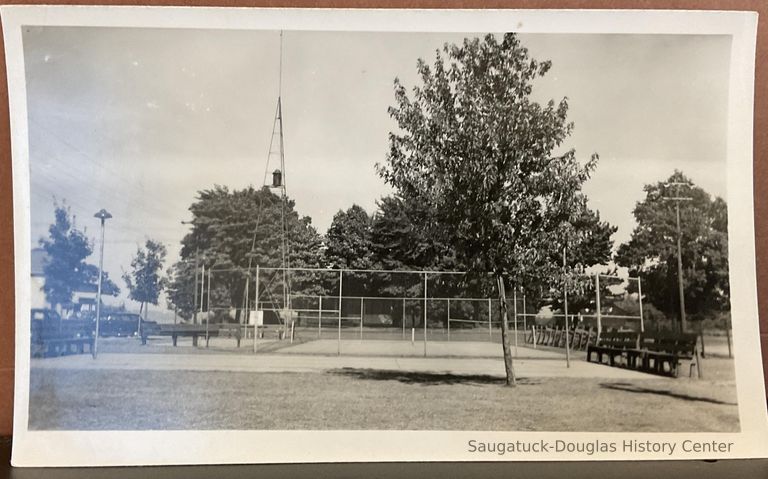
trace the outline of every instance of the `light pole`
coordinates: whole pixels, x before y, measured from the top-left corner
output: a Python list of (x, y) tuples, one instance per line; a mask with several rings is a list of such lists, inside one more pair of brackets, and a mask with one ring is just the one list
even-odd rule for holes
[(690, 184), (685, 182), (669, 182), (664, 185), (665, 187), (674, 186), (676, 187), (675, 197), (663, 197), (663, 201), (675, 201), (676, 219), (676, 230), (677, 236), (676, 240), (677, 248), (678, 291), (679, 295), (680, 311), (680, 332), (684, 333), (686, 329), (686, 315), (685, 310), (684, 287), (682, 262), (681, 239), (680, 216), (680, 211), (679, 206), (681, 201), (692, 201), (691, 197), (681, 197), (679, 190), (680, 186), (690, 186)]
[(105, 220), (111, 218), (113, 216), (104, 209), (102, 209), (93, 215), (94, 217), (99, 218), (101, 225), (101, 243), (100, 248), (99, 271), (97, 286), (96, 311), (95, 333), (92, 348), (92, 356), (95, 360), (97, 356), (97, 347), (99, 335), (100, 314), (101, 296), (102, 287), (103, 267), (104, 244), (105, 230)]

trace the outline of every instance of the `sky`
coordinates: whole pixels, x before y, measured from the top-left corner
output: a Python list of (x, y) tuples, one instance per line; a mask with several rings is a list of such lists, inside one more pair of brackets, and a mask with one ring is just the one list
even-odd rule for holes
[[(105, 269), (114, 279), (130, 268), (131, 256), (148, 237), (167, 244), (170, 264), (178, 258), (180, 240), (190, 229), (180, 222), (192, 219), (188, 209), (198, 191), (219, 184), (234, 189), (262, 185), (265, 173), (277, 167), (269, 153), (277, 96), (282, 96), (287, 190), (300, 214), (309, 216), (320, 233), (325, 233), (335, 213), (357, 203), (373, 214), (378, 199), (392, 191), (375, 172), (374, 164), (385, 161), (388, 145), (387, 135), (395, 126), (386, 109), (394, 103), (393, 81), (397, 76), (408, 88), (417, 84), (416, 62), (419, 57), (431, 62), (442, 44), (461, 42), (467, 33), (284, 32), (282, 82), (280, 78), (280, 32), (267, 31), (64, 27), (27, 27), (23, 37), (28, 100), (31, 194), (31, 230), (34, 247), (53, 220), (54, 200), (69, 206), (79, 227), (96, 240), (99, 223), (92, 214), (105, 207), (114, 217), (106, 222)], [(593, 209), (619, 229), (613, 237), (617, 245), (628, 240), (634, 227), (633, 206), (644, 197), (643, 185), (665, 179), (677, 168), (710, 193), (725, 198), (730, 39), (726, 36), (666, 35), (527, 34), (519, 36), (533, 58), (553, 61), (550, 72), (535, 83), (533, 97), (539, 101), (569, 99), (569, 118), (576, 126), (566, 145), (584, 162), (595, 152), (600, 156), (598, 167), (584, 188)]]

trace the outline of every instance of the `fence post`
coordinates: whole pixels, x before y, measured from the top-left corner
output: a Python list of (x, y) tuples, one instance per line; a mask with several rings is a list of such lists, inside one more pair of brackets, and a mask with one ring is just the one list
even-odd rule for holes
[(596, 311), (597, 331), (597, 335), (596, 342), (599, 342), (602, 330), (601, 315), (600, 287), (599, 273), (595, 273), (595, 278), (596, 300)]
[(566, 257), (567, 248), (564, 248), (563, 253), (563, 270), (564, 304), (565, 326), (565, 332), (566, 362), (567, 368), (570, 368), (570, 357), (569, 334), (568, 307), (568, 285), (566, 269), (567, 266)]
[(523, 290), (522, 306), (523, 308), (523, 330), (527, 332), (527, 321), (526, 300), (526, 296)]
[(318, 339), (322, 338), (321, 337), (322, 329), (322, 296), (318, 296), (319, 301), (318, 318)]
[[(256, 267), (255, 292), (255, 310), (257, 314), (254, 323), (254, 337), (253, 350), (255, 354), (258, 350), (258, 328), (259, 295), (259, 285), (260, 267), (258, 264)], [(247, 326), (250, 318), (246, 317), (246, 332), (247, 330)], [(248, 303), (249, 298), (246, 297), (246, 306)]]
[(519, 356), (518, 355), (518, 332), (517, 323), (518, 319), (517, 314), (517, 295), (516, 297), (517, 289), (517, 285), (514, 286), (513, 293), (513, 306), (514, 328), (515, 340), (514, 344), (515, 348), (515, 357)]
[(640, 333), (644, 332), (644, 318), (642, 298), (642, 294), (641, 279), (639, 275), (639, 273), (637, 278), (638, 284), (638, 297), (640, 312), (639, 310), (640, 318)]
[(423, 326), (424, 336), (423, 340), (424, 344), (424, 357), (427, 357), (427, 300), (428, 292), (427, 287), (428, 289), (427, 282), (427, 274), (428, 273), (424, 272), (424, 324)]
[(532, 326), (532, 333), (533, 345), (533, 349), (536, 349), (537, 347), (536, 327), (536, 325), (535, 324), (533, 325)]
[(451, 302), (449, 297), (447, 300), (447, 338), (449, 342), (450, 340), (450, 319), (451, 321), (450, 312), (450, 306)]
[(405, 327), (406, 313), (405, 302), (405, 298), (403, 298), (402, 301), (402, 315), (401, 319), (402, 327), (402, 339), (405, 339)]
[(361, 297), (360, 300), (360, 338), (362, 341), (363, 337), (363, 332), (364, 312), (364, 297)]
[(209, 268), (208, 273), (208, 281), (206, 301), (207, 301), (206, 314), (206, 349), (209, 345), (209, 334), (210, 312), (210, 301), (211, 279), (212, 279), (211, 274), (211, 268)]
[(488, 306), (488, 319), (489, 337), (489, 341), (492, 342), (492, 302), (491, 298), (487, 298)]
[(339, 302), (338, 307), (338, 330), (337, 351), (337, 355), (341, 355), (341, 329), (342, 309), (343, 275), (343, 268), (339, 275), (339, 293), (338, 298)]

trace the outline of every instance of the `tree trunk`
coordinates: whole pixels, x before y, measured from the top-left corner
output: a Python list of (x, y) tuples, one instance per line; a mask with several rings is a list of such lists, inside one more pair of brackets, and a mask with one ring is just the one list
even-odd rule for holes
[(502, 332), (502, 340), (504, 361), (506, 374), (506, 386), (516, 386), (516, 379), (510, 345), (506, 297), (504, 280), (502, 275), (498, 275), (497, 280), (499, 295), (499, 301)]
[(141, 302), (140, 306), (139, 319), (137, 327), (137, 336), (141, 338), (141, 325), (143, 317), (143, 315), (146, 315), (145, 304), (145, 302)]

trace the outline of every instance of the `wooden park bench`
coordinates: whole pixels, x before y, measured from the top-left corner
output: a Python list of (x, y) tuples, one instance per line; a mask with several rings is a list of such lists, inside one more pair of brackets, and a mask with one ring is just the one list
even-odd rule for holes
[(644, 371), (662, 375), (667, 375), (675, 377), (679, 376), (679, 366), (683, 360), (690, 360), (689, 377), (692, 377), (694, 365), (696, 367), (698, 379), (702, 377), (700, 359), (698, 348), (698, 335), (693, 333), (685, 333), (657, 332), (655, 333), (645, 333), (641, 336), (640, 347), (642, 352), (640, 368)]
[(531, 330), (526, 335), (526, 343), (533, 344), (564, 348), (566, 339), (571, 350), (585, 350), (587, 346), (595, 341), (596, 334), (592, 327), (586, 328), (579, 326), (575, 326), (571, 328), (570, 332), (566, 335), (565, 328), (544, 326), (532, 326)]
[(607, 331), (601, 336), (598, 344), (589, 346), (587, 352), (587, 361), (604, 364), (604, 358), (608, 358), (608, 365), (613, 366), (625, 367), (649, 373), (677, 377), (679, 373), (679, 367), (682, 360), (691, 360), (689, 376), (692, 376), (693, 366), (697, 368), (698, 377), (702, 378), (699, 354), (697, 347), (698, 336), (694, 334), (684, 334), (664, 332), (646, 333)]
[(89, 321), (75, 320), (46, 321), (32, 320), (31, 325), (31, 355), (44, 357), (59, 356), (66, 354), (84, 354), (88, 345), (88, 352), (92, 352), (94, 340)]
[(142, 344), (146, 345), (148, 337), (153, 336), (170, 336), (174, 347), (177, 347), (178, 337), (191, 337), (193, 346), (198, 346), (199, 338), (205, 338), (206, 342), (206, 347), (208, 347), (210, 338), (220, 336), (236, 338), (238, 348), (240, 347), (241, 337), (241, 326), (237, 324), (214, 324), (206, 326), (205, 324), (158, 324), (151, 328), (146, 328), (142, 333)]
[(606, 331), (601, 335), (597, 344), (592, 344), (587, 347), (587, 362), (596, 362), (602, 365), (606, 357), (608, 361), (608, 365), (613, 366), (626, 367), (635, 369), (638, 363), (637, 360), (642, 356), (642, 352), (639, 348), (640, 334), (635, 332), (623, 331)]

